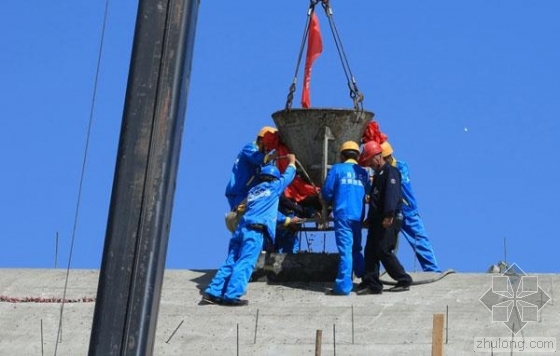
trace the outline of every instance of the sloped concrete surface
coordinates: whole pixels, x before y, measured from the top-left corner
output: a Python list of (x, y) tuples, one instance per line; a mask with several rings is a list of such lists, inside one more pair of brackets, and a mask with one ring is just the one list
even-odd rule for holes
[[(200, 290), (207, 285), (215, 271), (166, 270), (159, 316), (154, 355), (314, 355), (317, 330), (322, 332), (321, 355), (431, 355), (433, 313), (443, 313), (447, 315), (444, 351), (446, 355), (469, 355), (474, 353), (474, 337), (511, 337), (511, 333), (504, 323), (492, 321), (492, 314), (478, 299), (492, 287), (492, 274), (451, 274), (437, 282), (412, 286), (408, 292), (361, 296), (330, 296), (323, 294), (331, 283), (297, 283), (271, 284), (264, 282), (251, 282), (246, 297), (251, 303), (246, 307), (226, 307), (215, 305), (200, 305)], [(0, 356), (27, 355), (55, 355), (66, 356), (87, 355), (94, 305), (99, 271), (85, 270), (70, 270), (65, 297), (64, 294), (66, 271), (59, 270), (1, 269), (0, 274)], [(539, 321), (530, 323), (516, 336), (531, 337), (560, 337), (560, 308), (555, 299), (560, 293), (560, 275), (538, 275), (539, 287), (552, 299), (540, 310)], [(428, 273), (413, 274), (414, 280), (423, 280), (435, 276)], [(61, 339), (56, 343), (59, 324), (61, 328)], [(66, 303), (59, 303), (64, 296)]]

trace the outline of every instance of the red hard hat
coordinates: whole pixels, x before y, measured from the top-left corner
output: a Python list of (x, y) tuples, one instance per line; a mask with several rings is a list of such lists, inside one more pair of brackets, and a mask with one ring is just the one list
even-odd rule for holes
[(374, 156), (378, 154), (382, 153), (382, 149), (380, 145), (375, 141), (369, 141), (363, 146), (363, 150), (360, 156), (359, 160), (360, 164), (364, 164), (368, 161)]

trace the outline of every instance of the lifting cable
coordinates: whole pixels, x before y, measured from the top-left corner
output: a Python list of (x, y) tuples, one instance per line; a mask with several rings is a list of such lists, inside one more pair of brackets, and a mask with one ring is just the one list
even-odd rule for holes
[(290, 86), (285, 109), (290, 110), (292, 106), (293, 98), (295, 92), (299, 67), (300, 67), (303, 54), (304, 47), (309, 34), (309, 25), (317, 4), (321, 3), (327, 17), (341, 63), (347, 80), (347, 84), (349, 89), (349, 93), (354, 105), (354, 109), (358, 111), (363, 111), (363, 104), (364, 96), (359, 90), (355, 78), (352, 73), (338, 30), (335, 23), (332, 8), (330, 5), (329, 0), (310, 0), (310, 5), (307, 14), (307, 18), (301, 43), (293, 81)]
[(346, 77), (351, 99), (353, 100), (355, 110), (361, 109), (363, 112), (363, 101), (364, 97), (362, 93), (358, 90), (357, 84), (353, 75), (345, 52), (336, 26), (334, 21), (332, 8), (330, 7), (329, 0), (323, 0), (322, 5), (329, 21), (329, 23), (337, 49), (344, 71)]
[(67, 301), (66, 296), (68, 286), (68, 282), (74, 244), (76, 234), (83, 183), (85, 175), (86, 164), (92, 127), (94, 110), (96, 101), (96, 97), (98, 86), (98, 82), (101, 64), (102, 53), (104, 41), (106, 26), (108, 16), (109, 0), (106, 0), (99, 47), (98, 54), (92, 99), (91, 104), (84, 152), (81, 170), (76, 207), (75, 211), (70, 248), (67, 268), (66, 272), (63, 296), (61, 299), (61, 304), (58, 328), (55, 344), (54, 355), (55, 356), (57, 355), (58, 344), (62, 331), (62, 321), (65, 301)]

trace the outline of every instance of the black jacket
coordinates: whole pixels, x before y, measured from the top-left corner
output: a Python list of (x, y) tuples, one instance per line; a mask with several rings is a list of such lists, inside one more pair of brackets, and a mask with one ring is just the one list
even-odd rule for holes
[(394, 217), (401, 212), (402, 204), (401, 175), (398, 169), (389, 164), (385, 163), (380, 169), (375, 171), (374, 179), (370, 193), (370, 198), (368, 216), (369, 220), (387, 217)]

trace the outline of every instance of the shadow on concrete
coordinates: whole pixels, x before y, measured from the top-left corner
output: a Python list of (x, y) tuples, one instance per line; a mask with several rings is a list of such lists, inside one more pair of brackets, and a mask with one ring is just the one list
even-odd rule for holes
[(333, 286), (334, 280), (331, 282), (273, 282), (267, 281), (266, 283), (269, 285), (277, 285), (289, 288), (303, 290), (311, 292), (315, 292), (323, 294)]
[(207, 287), (211, 280), (214, 276), (216, 272), (216, 270), (191, 270), (194, 272), (201, 273), (203, 274), (199, 276), (190, 280), (191, 281), (196, 283), (196, 288), (199, 289), (201, 295), (203, 294), (203, 290)]
[(305, 252), (296, 254), (276, 253), (262, 253), (257, 262), (256, 268), (251, 277), (251, 282), (265, 282), (271, 285), (280, 285), (291, 288), (315, 292), (324, 293), (332, 286), (336, 276), (339, 260), (338, 254), (326, 253), (311, 253)]

